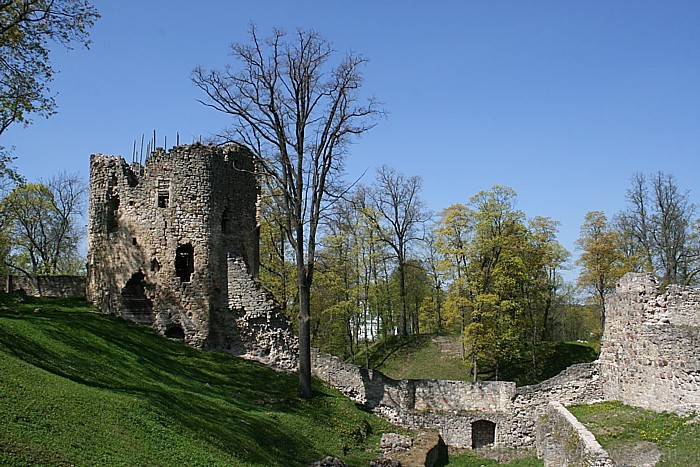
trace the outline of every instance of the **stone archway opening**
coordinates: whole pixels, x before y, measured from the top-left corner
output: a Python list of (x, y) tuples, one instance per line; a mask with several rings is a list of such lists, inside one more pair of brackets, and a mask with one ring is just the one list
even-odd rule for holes
[(164, 335), (169, 338), (181, 340), (185, 340), (185, 333), (182, 327), (179, 323), (169, 323), (166, 328)]
[(472, 423), (471, 427), (472, 429), (472, 448), (475, 449), (491, 445), (493, 445), (495, 441), (496, 423), (485, 420), (479, 420)]

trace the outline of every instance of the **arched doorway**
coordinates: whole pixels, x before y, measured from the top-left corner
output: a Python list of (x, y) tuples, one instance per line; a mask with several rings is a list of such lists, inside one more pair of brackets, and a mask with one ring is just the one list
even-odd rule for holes
[(185, 340), (185, 333), (182, 327), (179, 323), (171, 323), (166, 326), (165, 332), (164, 334), (166, 337), (181, 340)]

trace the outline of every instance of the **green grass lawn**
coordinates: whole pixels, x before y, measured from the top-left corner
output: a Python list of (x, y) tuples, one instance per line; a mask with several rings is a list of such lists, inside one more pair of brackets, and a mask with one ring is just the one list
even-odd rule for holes
[[(431, 335), (411, 335), (404, 338), (392, 336), (382, 341), (376, 342), (370, 349), (370, 367), (378, 370), (390, 377), (396, 379), (431, 379), (464, 380), (468, 379), (469, 367), (457, 356), (444, 354)], [(364, 353), (360, 353), (355, 360), (356, 364), (364, 366), (365, 361)]]
[(602, 402), (597, 404), (573, 406), (568, 408), (596, 437), (599, 443), (610, 453), (613, 460), (622, 465), (646, 465), (645, 458), (652, 456), (660, 457), (659, 466), (700, 466), (700, 417), (681, 417), (668, 413), (658, 413), (628, 406), (618, 402)]
[(358, 410), (350, 400), (315, 380), (315, 397), (310, 403), (297, 398), (297, 375), (276, 372), (221, 352), (205, 352), (185, 346), (182, 342), (166, 339), (142, 326), (93, 312), (87, 303), (67, 300), (32, 300), (20, 304), (4, 296), (0, 302), (0, 465), (303, 465), (333, 454), (351, 465), (365, 465), (376, 456), (381, 433), (398, 429), (370, 414)]
[[(470, 380), (469, 367), (460, 357), (459, 352), (458, 335), (415, 335), (404, 338), (393, 336), (374, 344), (370, 349), (370, 366), (395, 379), (425, 379)], [(519, 385), (534, 384), (554, 376), (572, 364), (595, 361), (599, 352), (595, 344), (572, 342), (543, 342), (540, 347), (540, 373), (535, 377), (528, 370), (529, 361), (517, 361), (500, 369), (499, 380), (514, 381)], [(445, 352), (436, 341), (447, 342), (452, 341), (451, 352)], [(359, 365), (365, 365), (365, 353), (359, 353), (354, 362)], [(492, 380), (496, 375), (484, 371), (480, 376), (479, 380)]]
[(532, 456), (516, 459), (509, 462), (499, 463), (498, 461), (481, 457), (473, 453), (464, 452), (464, 453), (450, 455), (449, 463), (446, 465), (458, 467), (489, 467), (501, 465), (506, 465), (512, 467), (542, 467), (544, 464), (542, 460), (534, 456)]

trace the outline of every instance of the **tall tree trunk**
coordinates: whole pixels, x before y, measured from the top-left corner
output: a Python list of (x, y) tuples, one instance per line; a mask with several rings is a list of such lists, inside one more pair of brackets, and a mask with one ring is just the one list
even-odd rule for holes
[(300, 396), (308, 400), (312, 399), (311, 376), (310, 323), (310, 287), (306, 280), (306, 275), (303, 266), (298, 268), (299, 278), (299, 297), (300, 301), (299, 318), (299, 386)]
[(405, 274), (405, 265), (403, 259), (399, 259), (399, 278), (401, 305), (402, 305), (400, 321), (400, 334), (403, 338), (407, 336), (407, 308), (406, 297)]

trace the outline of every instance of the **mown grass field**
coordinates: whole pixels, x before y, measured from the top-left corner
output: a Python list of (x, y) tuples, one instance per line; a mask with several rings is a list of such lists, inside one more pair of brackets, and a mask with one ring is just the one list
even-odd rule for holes
[(20, 466), (29, 465), (304, 465), (332, 454), (352, 465), (365, 465), (378, 455), (380, 433), (397, 429), (377, 417), (359, 410), (347, 397), (314, 381), (315, 398), (310, 403), (297, 398), (297, 375), (279, 373), (221, 352), (206, 352), (190, 348), (178, 341), (163, 338), (145, 327), (93, 312), (88, 304), (74, 301), (41, 301), (29, 299), (23, 304), (4, 298), (0, 313), (0, 465)]
[(700, 466), (700, 416), (682, 417), (668, 413), (659, 413), (632, 407), (615, 401), (569, 407), (570, 411), (593, 433), (598, 441), (611, 455), (614, 461), (620, 465), (653, 465), (654, 460), (658, 460), (657, 466), (676, 466), (681, 467)]

